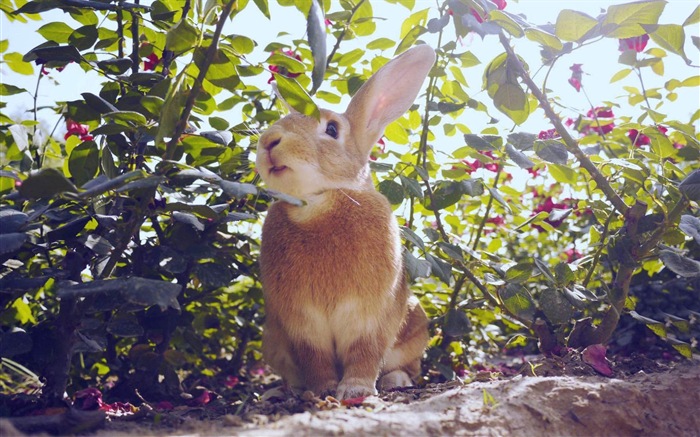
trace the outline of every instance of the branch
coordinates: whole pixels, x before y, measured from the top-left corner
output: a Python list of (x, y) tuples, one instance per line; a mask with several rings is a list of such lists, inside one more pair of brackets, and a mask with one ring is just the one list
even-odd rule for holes
[(326, 68), (328, 69), (330, 65), (335, 54), (339, 48), (340, 45), (355, 14), (359, 8), (364, 2), (366, 0), (360, 0), (351, 10), (350, 17), (348, 18), (347, 23), (336, 40), (336, 42), (327, 59)]
[(556, 114), (548, 100), (526, 71), (519, 57), (515, 54), (503, 32), (499, 33), (500, 42), (504, 47), (511, 61), (509, 65), (515, 66), (516, 72), (537, 99), (541, 107), (550, 121), (552, 123), (564, 142), (568, 151), (573, 154), (579, 163), (590, 175), (607, 198), (621, 214), (626, 214), (629, 208), (618, 194), (613, 189), (605, 177), (599, 172), (597, 168), (583, 152), (578, 145), (565, 128), (560, 117)]
[(200, 68), (199, 73), (188, 95), (185, 105), (178, 122), (175, 131), (167, 145), (164, 159), (169, 160), (173, 158), (179, 138), (185, 131), (190, 114), (194, 106), (196, 100), (201, 90), (207, 71), (214, 59), (223, 28), (233, 8), (237, 3), (237, 0), (230, 0), (223, 9), (218, 20), (211, 43), (207, 50), (203, 63)]

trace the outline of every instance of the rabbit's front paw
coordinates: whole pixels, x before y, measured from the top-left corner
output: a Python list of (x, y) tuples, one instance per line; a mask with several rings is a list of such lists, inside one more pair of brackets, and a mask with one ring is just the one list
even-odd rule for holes
[(377, 393), (374, 380), (368, 380), (357, 378), (350, 378), (346, 379), (343, 379), (338, 386), (336, 392), (336, 398), (343, 400), (369, 396), (378, 394)]

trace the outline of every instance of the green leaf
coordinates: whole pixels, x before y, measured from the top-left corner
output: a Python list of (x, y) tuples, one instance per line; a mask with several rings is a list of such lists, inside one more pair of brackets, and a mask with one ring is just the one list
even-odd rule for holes
[(254, 185), (245, 183), (241, 183), (232, 181), (221, 180), (217, 182), (221, 187), (225, 194), (233, 198), (243, 198), (249, 195), (254, 195), (258, 193), (258, 188)]
[(523, 319), (530, 321), (534, 320), (536, 309), (534, 302), (531, 295), (528, 290), (524, 287), (515, 283), (510, 283), (498, 289), (498, 295), (505, 308), (511, 313)]
[[(26, 75), (30, 75), (34, 74), (34, 70), (32, 64), (25, 61), (23, 57), (20, 53), (13, 52), (11, 53), (7, 53), (3, 56), (3, 60), (11, 70), (19, 74)], [(6, 86), (12, 86), (11, 84)]]
[[(464, 193), (460, 183), (453, 181), (440, 181), (436, 183), (433, 191), (432, 202), (428, 207), (431, 211), (438, 211), (454, 204), (459, 201)], [(427, 200), (431, 199), (426, 198)]]
[(138, 112), (132, 111), (117, 111), (115, 112), (109, 112), (102, 115), (102, 116), (106, 121), (124, 125), (129, 126), (144, 126), (149, 122), (144, 115)]
[(492, 22), (498, 25), (508, 32), (508, 33), (517, 38), (521, 38), (524, 34), (524, 32), (522, 28), (508, 13), (498, 9), (494, 9), (488, 13), (489, 19)]
[(181, 20), (168, 31), (166, 35), (166, 48), (178, 54), (192, 50), (195, 46), (199, 38), (199, 31), (186, 20)]
[(81, 62), (82, 57), (77, 49), (69, 44), (65, 46), (59, 46), (41, 47), (35, 48), (28, 52), (22, 59), (26, 62), (32, 62), (36, 60), (40, 60), (44, 63), (51, 62), (51, 61), (64, 63), (73, 62)]
[(374, 50), (385, 50), (390, 48), (396, 45), (395, 41), (391, 39), (382, 37), (375, 40), (367, 44), (367, 49)]
[(537, 267), (547, 280), (553, 284), (556, 282), (554, 277), (546, 262), (537, 257), (534, 257), (533, 259)]
[(68, 42), (69, 38), (74, 31), (75, 30), (62, 21), (55, 21), (47, 24), (41, 27), (37, 31), (38, 33), (48, 40), (53, 41), (60, 44)]
[(430, 9), (428, 8), (416, 12), (412, 14), (404, 20), (402, 24), (399, 38), (404, 38), (416, 28), (419, 27), (425, 26)]
[(458, 338), (468, 334), (471, 330), (471, 323), (465, 312), (458, 309), (450, 309), (445, 316), (445, 319), (443, 327), (443, 332), (446, 337)]
[(687, 17), (683, 24), (684, 27), (690, 25), (700, 22), (700, 6), (696, 6), (696, 7), (692, 13)]
[(524, 132), (514, 132), (516, 133), (509, 134), (507, 138), (509, 144), (511, 144), (517, 149), (522, 151), (525, 150), (531, 150), (534, 146), (534, 142), (538, 139), (538, 135)]
[(0, 96), (7, 96), (19, 94), (21, 93), (28, 92), (26, 89), (17, 87), (13, 85), (2, 83), (0, 83)]
[(548, 162), (564, 165), (568, 162), (568, 153), (565, 144), (558, 140), (549, 139), (547, 140), (536, 140), (534, 143), (534, 148), (535, 152), (539, 157)]
[(575, 309), (564, 295), (559, 290), (552, 288), (547, 288), (540, 294), (539, 303), (541, 309), (549, 321), (555, 325), (568, 324), (575, 313)]
[[(268, 1), (266, 0), (254, 0), (254, 3), (267, 19), (271, 19), (269, 10)], [(316, 1), (312, 0), (312, 3)]]
[(700, 262), (681, 255), (671, 250), (661, 250), (659, 253), (659, 257), (666, 267), (678, 275), (685, 277), (700, 277)]
[(552, 163), (547, 166), (549, 174), (558, 182), (573, 185), (577, 182), (578, 175), (576, 171), (568, 166), (556, 164)]
[(409, 195), (414, 196), (422, 200), (424, 197), (420, 182), (415, 179), (410, 178), (402, 175), (400, 175), (400, 180), (405, 192)]
[(326, 31), (323, 11), (317, 0), (312, 0), (307, 21), (307, 32), (309, 45), (311, 49), (314, 62), (314, 66), (312, 72), (312, 84), (311, 95), (321, 86), (325, 75), (327, 51), (326, 42)]
[(402, 203), (404, 199), (404, 190), (402, 186), (394, 181), (390, 180), (384, 180), (379, 183), (378, 188), (379, 192), (383, 194), (388, 199), (390, 203), (396, 205)]
[(543, 46), (548, 47), (554, 50), (559, 51), (563, 49), (563, 45), (561, 41), (555, 36), (549, 33), (537, 28), (532, 27), (525, 29), (524, 33), (526, 37), (530, 40), (538, 43)]
[(281, 53), (272, 53), (269, 57), (265, 62), (269, 65), (274, 65), (279, 67), (283, 67), (288, 73), (304, 73), (306, 70), (306, 66), (299, 60), (285, 54)]
[(509, 203), (505, 201), (505, 200), (500, 194), (497, 189), (492, 187), (488, 187), (488, 191), (489, 191), (493, 199), (497, 201), (506, 211), (511, 212), (511, 207)]
[(25, 14), (36, 14), (47, 11), (52, 9), (59, 8), (62, 6), (61, 2), (57, 0), (39, 0), (35, 1), (31, 1), (24, 4), (18, 9), (12, 12), (12, 15)]
[(71, 152), (68, 163), (68, 168), (74, 181), (78, 185), (82, 185), (93, 178), (97, 172), (100, 163), (98, 145), (93, 141), (85, 141), (74, 148)]
[(438, 247), (448, 256), (452, 259), (457, 261), (464, 262), (463, 250), (458, 246), (448, 243), (442, 242), (438, 242)]
[(0, 255), (4, 256), (8, 254), (11, 254), (20, 249), (29, 236), (25, 233), (18, 233), (12, 232), (10, 233), (4, 233), (0, 234)]
[(516, 149), (510, 143), (506, 143), (506, 152), (511, 160), (517, 164), (520, 168), (527, 169), (534, 167), (535, 163), (530, 160), (524, 153)]
[(532, 275), (533, 270), (534, 266), (531, 262), (522, 262), (508, 268), (506, 272), (505, 280), (508, 282), (519, 284), (528, 280)]
[(642, 35), (647, 32), (640, 26), (645, 25), (657, 24), (660, 16), (664, 9), (667, 2), (662, 0), (652, 0), (648, 1), (642, 1), (610, 6), (607, 11), (602, 23), (602, 31), (605, 36), (613, 38), (628, 38)]
[(76, 284), (63, 284), (58, 287), (57, 294), (60, 298), (95, 298), (117, 294), (122, 298), (120, 304), (127, 303), (143, 307), (158, 306), (163, 311), (169, 308), (180, 309), (177, 297), (182, 290), (183, 286), (165, 281), (135, 277), (107, 280), (99, 280)]
[(687, 63), (692, 62), (687, 57), (684, 51), (685, 37), (685, 33), (682, 26), (675, 24), (665, 24), (663, 25), (642, 25), (645, 31), (650, 34), (652, 40), (663, 48), (682, 57)]
[(427, 29), (421, 26), (419, 26), (411, 29), (409, 32), (402, 40), (399, 44), (394, 53), (394, 57), (403, 52), (412, 46), (413, 46), (420, 36), (427, 32)]
[(564, 262), (559, 262), (554, 269), (554, 274), (558, 285), (563, 286), (568, 285), (576, 279), (575, 276), (568, 263)]
[(490, 142), (478, 135), (472, 134), (464, 134), (464, 138), (467, 145), (477, 150), (482, 151), (491, 151), (496, 150), (496, 147)]
[(647, 317), (642, 316), (635, 311), (630, 311), (629, 315), (636, 320), (640, 322), (645, 324), (648, 328), (658, 336), (662, 338), (667, 338), (667, 332), (664, 323), (655, 320)]
[(421, 250), (425, 250), (425, 246), (423, 241), (413, 230), (403, 225), (400, 229), (401, 229), (404, 238), (415, 246), (421, 249)]
[(627, 68), (619, 71), (615, 74), (613, 76), (610, 80), (610, 83), (613, 83), (622, 79), (628, 76), (633, 70), (631, 68)]
[(446, 284), (450, 284), (452, 276), (452, 266), (448, 263), (441, 259), (428, 253), (426, 255), (426, 260), (430, 263), (431, 269), (431, 273), (437, 277)]
[(297, 81), (275, 73), (274, 76), (277, 83), (278, 89), (281, 95), (288, 104), (295, 110), (305, 115), (312, 117), (316, 119), (320, 119), (320, 111), (309, 95)]
[(120, 111), (116, 107), (101, 97), (97, 95), (90, 93), (85, 92), (81, 94), (84, 99), (89, 106), (96, 111), (101, 114)]
[(21, 229), (29, 220), (27, 214), (13, 209), (0, 209), (0, 234), (7, 233), (12, 233), (17, 231)]
[(598, 25), (598, 21), (594, 18), (584, 13), (572, 10), (565, 9), (560, 12), (557, 18), (555, 28), (555, 35), (560, 39), (566, 41), (571, 41), (580, 42), (584, 41), (591, 31)]
[(26, 198), (31, 199), (48, 198), (52, 197), (56, 194), (64, 192), (70, 192), (77, 193), (77, 188), (68, 179), (64, 177), (62, 173), (55, 169), (51, 168), (47, 168), (31, 175), (26, 179), (18, 189), (21, 195)]
[[(690, 215), (683, 215), (680, 220), (679, 225), (680, 230), (684, 232), (687, 235), (691, 237), (700, 245), (700, 218), (695, 217)], [(0, 222), (1, 223), (5, 222)]]
[(78, 50), (81, 51), (87, 50), (93, 46), (97, 40), (98, 36), (98, 33), (96, 25), (87, 25), (81, 27), (77, 29), (69, 36), (69, 40), (68, 42)]
[(131, 68), (132, 64), (132, 60), (129, 58), (114, 58), (106, 60), (97, 62), (97, 66), (106, 73), (111, 74), (118, 75), (123, 74)]
[(700, 201), (700, 169), (696, 169), (689, 175), (679, 184), (679, 188), (681, 192), (691, 200), (696, 201)]

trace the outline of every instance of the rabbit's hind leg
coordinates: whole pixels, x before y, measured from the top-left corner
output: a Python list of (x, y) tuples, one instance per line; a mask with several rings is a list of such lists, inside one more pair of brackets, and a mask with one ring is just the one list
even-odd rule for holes
[(382, 390), (387, 390), (392, 388), (410, 386), (412, 385), (412, 380), (420, 375), (421, 367), (421, 359), (429, 341), (428, 326), (428, 319), (417, 298), (412, 295), (408, 301), (408, 308), (405, 320), (394, 344), (386, 353), (384, 359), (384, 364), (378, 386)]

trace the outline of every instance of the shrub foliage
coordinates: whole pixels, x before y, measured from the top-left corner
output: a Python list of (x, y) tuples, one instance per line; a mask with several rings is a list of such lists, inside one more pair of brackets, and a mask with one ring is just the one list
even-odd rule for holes
[[(258, 133), (281, 116), (268, 79), (275, 80), (280, 93), (293, 108), (312, 117), (319, 113), (315, 101), (328, 106), (340, 103), (395, 54), (424, 41), (437, 49), (438, 60), (416, 105), (389, 128), (371, 156), (376, 185), (395, 207), (405, 242), (405, 263), (416, 293), (432, 320), (433, 339), (425, 364), (436, 378), (454, 378), (454, 371), (502, 348), (538, 346), (543, 353), (609, 342), (622, 315), (647, 325), (686, 357), (696, 350), (698, 308), (674, 307), (675, 314), (634, 311), (639, 299), (629, 288), (656, 278), (687, 292), (700, 288), (700, 224), (699, 110), (693, 108), (682, 121), (664, 114), (682, 92), (697, 92), (700, 77), (686, 53), (686, 31), (696, 31), (700, 13), (697, 7), (681, 25), (658, 22), (667, 2), (654, 0), (615, 5), (595, 17), (572, 10), (561, 10), (554, 24), (534, 23), (510, 12), (505, 0), (447, 0), (425, 10), (413, 0), (395, 0), (406, 12), (399, 36), (380, 37), (372, 2), (365, 0), (335, 2), (242, 0), (156, 0), (149, 4), (87, 0), (10, 0), (1, 6), (7, 20), (26, 22), (58, 9), (71, 19), (45, 22), (37, 31), (46, 41), (26, 53), (12, 52), (12, 40), (0, 41), (5, 68), (36, 78), (35, 91), (2, 82), (0, 96), (27, 95), (36, 103), (27, 118), (14, 119), (0, 112), (0, 258), (0, 354), (3, 358), (2, 386), (21, 390), (38, 385), (21, 378), (39, 374), (48, 403), (88, 386), (99, 385), (124, 398), (169, 399), (204, 384), (245, 397), (246, 381), (260, 369), (260, 328), (264, 312), (257, 265), (261, 219), (270, 201), (299, 202), (261, 187), (250, 160)], [(592, 104), (576, 117), (566, 118), (558, 92), (571, 87), (584, 96), (589, 79), (575, 57), (579, 48), (618, 39), (621, 70), (610, 79), (615, 83), (634, 73), (640, 87), (623, 86), (619, 99)], [(257, 8), (263, 14), (302, 14), (307, 24), (303, 40), (283, 34), (263, 48), (252, 35), (229, 34), (225, 27), (245, 8)], [(60, 71), (67, 67), (78, 77), (81, 71), (99, 74), (102, 89), (37, 108), (36, 101), (43, 80), (68, 80)], [(645, 76), (665, 76), (664, 59), (677, 55), (688, 63), (687, 71), (673, 71), (662, 88), (645, 88)], [(502, 49), (484, 63), (460, 43), (475, 34)], [(547, 83), (548, 72), (563, 63), (572, 63), (569, 83)], [(40, 121), (53, 116), (66, 131), (65, 138), (43, 130)], [(533, 116), (545, 116), (542, 132), (526, 132), (519, 127)], [(476, 134), (467, 119), (477, 113), (495, 122)], [(540, 47), (540, 59), (524, 59), (515, 49), (528, 45)], [(483, 84), (466, 83), (465, 70), (483, 70)]]

